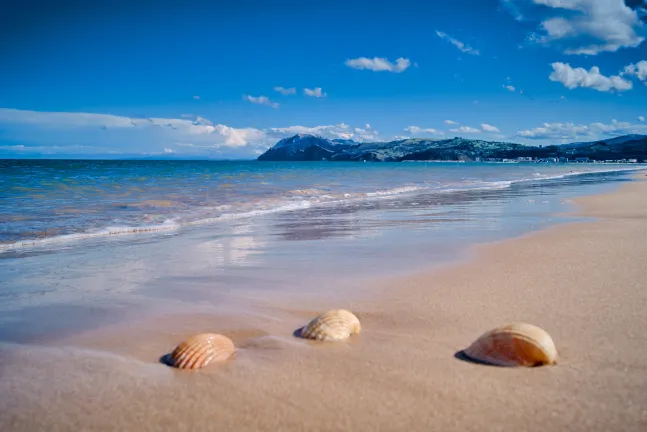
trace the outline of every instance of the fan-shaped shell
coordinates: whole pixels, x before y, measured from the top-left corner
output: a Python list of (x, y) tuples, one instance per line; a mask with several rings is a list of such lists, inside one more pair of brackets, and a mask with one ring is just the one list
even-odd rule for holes
[(550, 335), (542, 329), (534, 325), (522, 323), (513, 323), (491, 330), (481, 336), (463, 352), (469, 357), (477, 361), (500, 366), (527, 366), (550, 365), (557, 363), (558, 354), (554, 343)]
[(223, 335), (211, 333), (203, 333), (191, 337), (177, 346), (170, 356), (171, 364), (176, 367), (182, 369), (195, 369), (202, 368), (213, 362), (224, 361), (233, 355), (235, 351), (235, 347), (232, 341)]
[(331, 310), (320, 315), (313, 320), (301, 330), (301, 337), (311, 339), (326, 341), (335, 341), (348, 339), (351, 335), (360, 333), (361, 327), (360, 323), (357, 317), (352, 313), (342, 308), (337, 310)]

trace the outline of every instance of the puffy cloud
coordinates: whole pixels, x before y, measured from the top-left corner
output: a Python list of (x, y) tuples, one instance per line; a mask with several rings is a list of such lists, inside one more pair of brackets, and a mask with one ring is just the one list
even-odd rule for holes
[(440, 31), (436, 31), (437, 36), (442, 39), (447, 41), (458, 48), (462, 52), (472, 55), (480, 55), (479, 51), (452, 37), (445, 33)]
[(386, 71), (396, 73), (402, 72), (410, 67), (411, 63), (409, 59), (405, 58), (398, 58), (394, 64), (385, 58), (374, 57), (374, 58), (359, 57), (355, 59), (348, 59), (345, 63), (347, 66), (355, 69), (366, 70), (370, 70), (375, 72)]
[(438, 130), (433, 128), (423, 128), (416, 126), (410, 126), (404, 129), (404, 130), (408, 132), (413, 135), (431, 135), (440, 136), (444, 135), (444, 132)]
[(350, 126), (342, 122), (335, 125), (328, 125), (311, 127), (301, 126), (292, 126), (281, 128), (272, 128), (268, 130), (272, 136), (281, 137), (291, 136), (297, 134), (309, 134), (331, 139), (356, 139), (356, 134), (351, 130)]
[(305, 95), (318, 98), (327, 96), (327, 94), (322, 91), (322, 88), (318, 87), (313, 89), (305, 88), (304, 89), (304, 93)]
[(355, 133), (354, 140), (367, 141), (375, 141), (379, 140), (379, 133), (370, 126), (370, 124), (366, 124), (364, 128), (360, 128), (358, 127), (354, 129)]
[(311, 127), (299, 126), (260, 129), (254, 128), (237, 128), (222, 124), (215, 124), (204, 117), (184, 118), (136, 118), (104, 114), (26, 111), (0, 108), (0, 127), (3, 131), (3, 138), (10, 144), (19, 141), (21, 147), (14, 145), (0, 145), (0, 153), (10, 152), (25, 155), (103, 155), (110, 157), (141, 155), (189, 156), (215, 158), (253, 158), (281, 139), (298, 133), (318, 135), (328, 138), (352, 139), (358, 141), (378, 141), (378, 132), (371, 128), (352, 128), (344, 123)]
[(647, 125), (635, 125), (628, 122), (620, 122), (614, 119), (610, 124), (606, 124), (599, 122), (592, 123), (588, 125), (569, 123), (545, 123), (541, 126), (533, 129), (521, 130), (516, 133), (518, 137), (536, 140), (545, 140), (549, 139), (556, 140), (570, 140), (582, 138), (593, 140), (601, 138), (636, 133), (647, 133)]
[(614, 52), (621, 48), (636, 47), (642, 43), (644, 39), (641, 35), (643, 27), (638, 10), (628, 7), (623, 0), (501, 0), (517, 20), (540, 21), (538, 31), (529, 36), (528, 41), (549, 45), (557, 45), (567, 54), (574, 54), (595, 55), (601, 52)]
[(504, 88), (511, 92), (515, 92), (516, 88), (514, 86), (510, 85), (503, 85), (503, 89)]
[(200, 96), (196, 95), (194, 95), (193, 98), (195, 100), (200, 100), (201, 98)]
[(469, 126), (463, 126), (454, 129), (450, 129), (450, 132), (459, 133), (472, 134), (481, 132), (480, 130)]
[(565, 64), (560, 62), (556, 62), (552, 64), (553, 71), (548, 78), (552, 81), (559, 82), (569, 89), (573, 89), (578, 87), (589, 88), (604, 92), (615, 90), (618, 91), (625, 91), (631, 89), (633, 86), (632, 82), (626, 80), (619, 76), (612, 76), (608, 77), (601, 74), (599, 68), (595, 66), (588, 71), (583, 68), (572, 68), (569, 64)]
[(255, 104), (257, 104), (269, 106), (273, 108), (278, 108), (279, 104), (270, 100), (269, 98), (265, 96), (260, 96), (256, 97), (249, 95), (247, 95), (243, 98)]
[(645, 117), (643, 116), (638, 116), (637, 119), (640, 122), (645, 122)]
[(484, 132), (499, 133), (500, 131), (497, 127), (487, 124), (481, 124), (482, 129)]
[(647, 61), (643, 60), (635, 64), (631, 64), (625, 67), (623, 74), (626, 75), (632, 75), (636, 76), (639, 80), (644, 81), (647, 79)]
[(285, 88), (280, 86), (276, 86), (275, 88), (274, 86), (274, 90), (284, 95), (287, 95), (296, 94), (296, 88)]
[(460, 123), (450, 120), (446, 120), (443, 122), (447, 125), (457, 125)]

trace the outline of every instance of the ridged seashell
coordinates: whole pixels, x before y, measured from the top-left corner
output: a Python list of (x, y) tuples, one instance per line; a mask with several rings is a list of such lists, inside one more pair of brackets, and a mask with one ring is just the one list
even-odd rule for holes
[(224, 361), (233, 355), (235, 351), (235, 347), (232, 341), (223, 335), (211, 333), (203, 333), (191, 337), (177, 346), (170, 356), (170, 361), (173, 366), (182, 369), (195, 369), (202, 368), (213, 362)]
[(491, 330), (481, 336), (464, 351), (465, 355), (477, 361), (500, 366), (527, 366), (550, 365), (557, 363), (558, 354), (554, 343), (550, 335), (542, 329), (534, 325), (522, 323), (513, 323)]
[(310, 339), (314, 339), (324, 341), (332, 341), (345, 340), (354, 334), (358, 334), (361, 330), (361, 326), (357, 317), (352, 312), (342, 309), (325, 312), (314, 319), (307, 325), (301, 329), (301, 337)]

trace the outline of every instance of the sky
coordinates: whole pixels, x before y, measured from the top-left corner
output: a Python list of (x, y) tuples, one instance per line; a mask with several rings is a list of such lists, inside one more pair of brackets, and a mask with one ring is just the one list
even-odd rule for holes
[(542, 145), (601, 139), (631, 133), (647, 133), (647, 0), (559, 0), (351, 1), (191, 1), (64, 1), (56, 2), (25, 0), (4, 8), (0, 18), (0, 151), (0, 158), (136, 158), (141, 157), (233, 159), (253, 159), (281, 139), (300, 132), (359, 141), (383, 141), (408, 137), (441, 139), (459, 137)]

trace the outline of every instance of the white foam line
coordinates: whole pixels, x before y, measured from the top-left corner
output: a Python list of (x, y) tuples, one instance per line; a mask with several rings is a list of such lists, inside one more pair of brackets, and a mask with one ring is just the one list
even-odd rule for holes
[(0, 252), (25, 247), (35, 247), (45, 245), (71, 242), (80, 240), (96, 238), (119, 235), (128, 235), (178, 230), (181, 226), (173, 220), (168, 220), (159, 225), (154, 225), (134, 227), (106, 227), (97, 231), (62, 235), (40, 239), (24, 240), (8, 244), (0, 244)]
[(218, 216), (219, 217), (201, 219), (196, 221), (185, 222), (185, 225), (202, 225), (220, 222), (221, 221), (242, 219), (270, 214), (297, 210), (306, 209), (313, 205), (310, 201), (305, 200), (297, 203), (289, 204), (270, 209), (256, 210), (240, 213), (229, 213)]
[[(418, 186), (405, 186), (387, 190), (357, 194), (344, 194), (349, 198), (328, 201), (312, 202), (307, 200), (281, 205), (275, 208), (254, 210), (240, 213), (228, 213), (215, 217), (186, 222), (181, 224), (174, 220), (166, 220), (162, 224), (134, 227), (106, 227), (97, 231), (63, 235), (40, 239), (24, 240), (8, 244), (0, 244), (0, 253), (19, 248), (31, 247), (70, 242), (81, 240), (120, 235), (146, 234), (178, 230), (183, 226), (196, 226), (212, 224), (224, 221), (235, 220), (291, 211), (301, 210), (316, 206), (341, 204), (368, 199), (372, 200), (397, 198), (402, 195), (431, 189), (430, 187)], [(448, 193), (461, 191), (505, 189), (516, 183), (534, 181), (541, 181), (571, 176), (618, 172), (647, 170), (647, 167), (642, 167), (588, 171), (576, 171), (552, 176), (528, 178), (506, 181), (483, 182), (470, 187), (458, 187), (433, 190), (437, 193)]]

